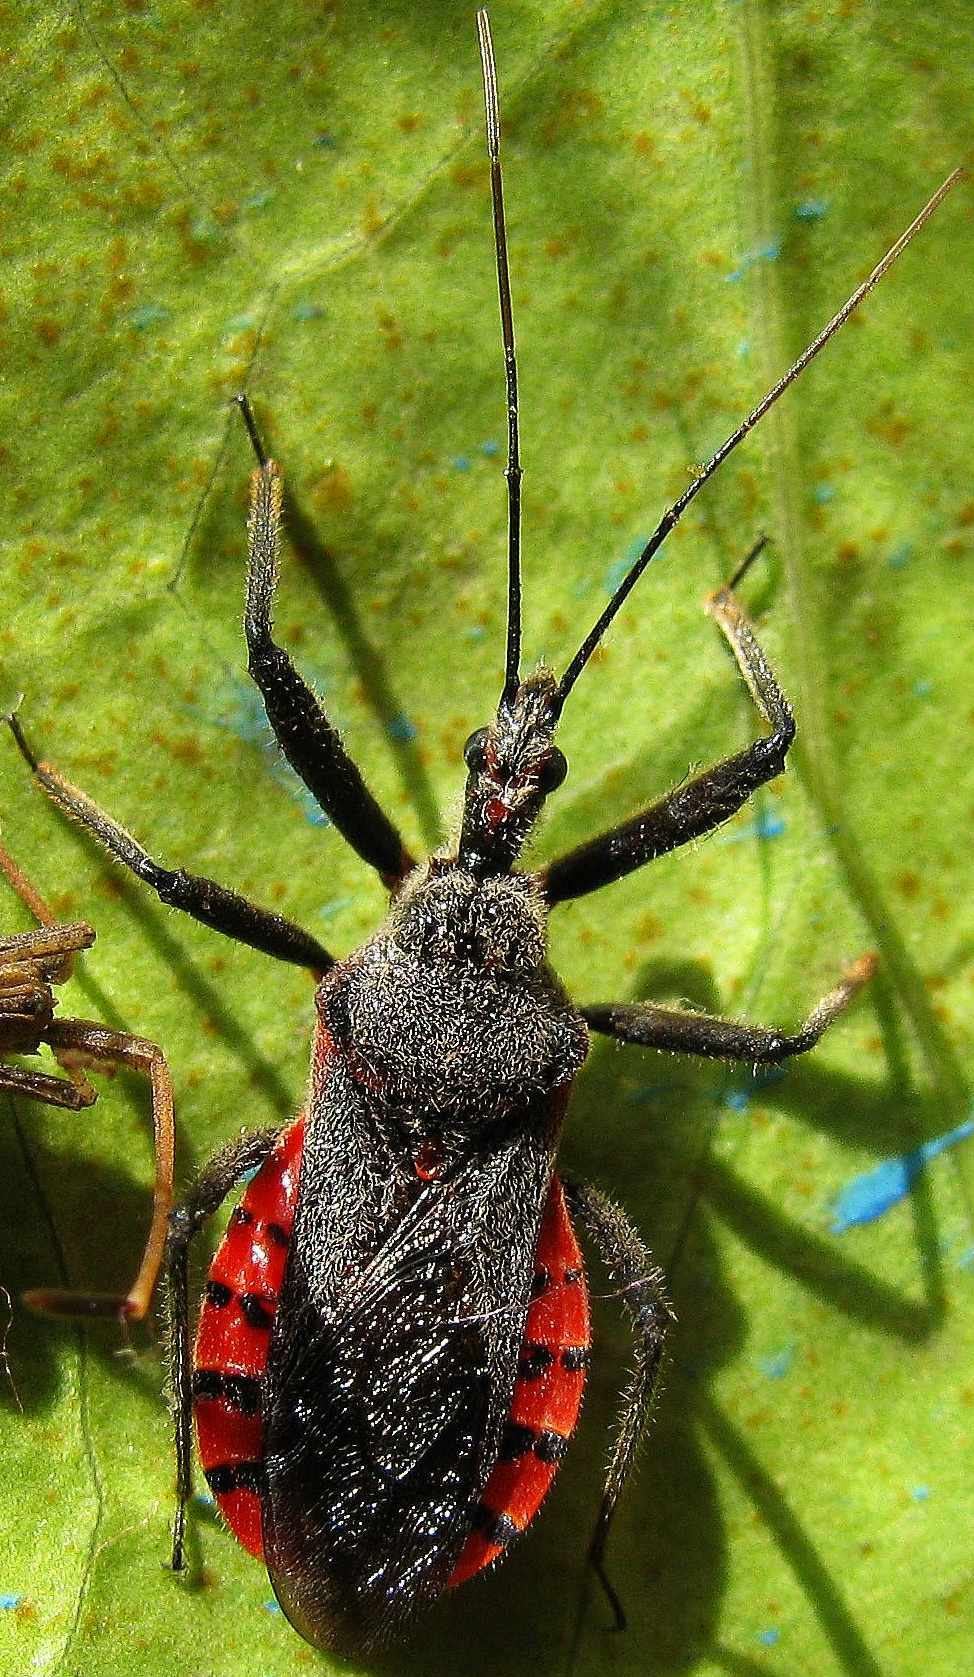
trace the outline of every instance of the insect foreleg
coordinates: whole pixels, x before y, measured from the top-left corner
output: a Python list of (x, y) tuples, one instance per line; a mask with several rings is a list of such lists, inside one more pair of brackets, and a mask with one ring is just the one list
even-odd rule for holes
[(608, 1599), (619, 1629), (625, 1628), (627, 1615), (604, 1567), (605, 1546), (619, 1496), (630, 1473), (657, 1394), (666, 1329), (675, 1318), (666, 1295), (664, 1278), (645, 1244), (620, 1207), (591, 1185), (565, 1180), (564, 1185), (569, 1208), (595, 1246), (608, 1273), (618, 1287), (632, 1326), (635, 1344), (635, 1366), (623, 1394), (598, 1517), (588, 1556)]
[(818, 1002), (800, 1029), (792, 1034), (695, 1012), (661, 1008), (651, 1004), (606, 1004), (580, 1009), (589, 1027), (624, 1042), (674, 1052), (760, 1064), (776, 1064), (812, 1048), (873, 974), (876, 964), (875, 956), (865, 954), (844, 973), (839, 983)]
[(177, 1477), (177, 1505), (174, 1519), (171, 1564), (174, 1572), (184, 1570), (185, 1507), (192, 1492), (192, 1370), (189, 1331), (188, 1258), (191, 1241), (239, 1182), (264, 1163), (281, 1133), (279, 1129), (266, 1129), (248, 1133), (228, 1144), (208, 1162), (187, 1199), (170, 1213), (165, 1259), (168, 1329), (170, 1393), (174, 1418)]
[(390, 888), (396, 887), (414, 865), (397, 830), (376, 801), (313, 692), (296, 669), (288, 653), (273, 640), (271, 615), (278, 570), (284, 490), (279, 467), (265, 456), (246, 398), (238, 399), (260, 464), (252, 476), (245, 628), (249, 671), (261, 693), (269, 722), (285, 757), (335, 826), (364, 861), (376, 869)]

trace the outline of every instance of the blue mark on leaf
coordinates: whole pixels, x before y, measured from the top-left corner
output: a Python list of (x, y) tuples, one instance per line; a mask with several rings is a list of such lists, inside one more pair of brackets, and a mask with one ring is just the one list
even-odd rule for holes
[(326, 920), (332, 919), (355, 901), (354, 897), (350, 894), (346, 894), (334, 898), (319, 907), (317, 911), (320, 917)]
[(724, 834), (719, 842), (725, 844), (733, 844), (752, 839), (767, 840), (779, 837), (786, 829), (786, 820), (779, 814), (776, 805), (768, 803), (754, 819), (730, 833)]
[(262, 209), (273, 200), (277, 193), (272, 189), (266, 189), (256, 193), (242, 201), (241, 208), (245, 211)]
[(930, 1499), (931, 1492), (929, 1486), (923, 1484), (919, 1484), (911, 1487), (910, 1494), (912, 1500), (916, 1502), (924, 1502)]
[(809, 198), (798, 202), (793, 206), (793, 214), (797, 220), (805, 222), (819, 220), (827, 214), (828, 206), (827, 201)]
[(337, 140), (332, 134), (326, 131), (320, 131), (315, 137), (312, 143), (316, 148), (324, 150), (336, 149), (337, 144)]
[(19, 1606), (23, 1598), (20, 1594), (4, 1593), (0, 1595), (0, 1610), (12, 1610)]
[(158, 304), (146, 304), (132, 311), (129, 318), (132, 326), (139, 331), (144, 331), (168, 321), (172, 318), (171, 310), (166, 306)]
[(497, 456), (500, 450), (497, 440), (489, 439), (480, 444), (480, 453), (489, 458)]
[(465, 455), (458, 455), (453, 458), (451, 463), (456, 471), (461, 472), (468, 472), (471, 468), (471, 462), (469, 456)]
[(395, 741), (406, 744), (416, 738), (418, 730), (405, 714), (399, 713), (387, 721), (385, 725), (388, 736)]
[(736, 269), (725, 276), (725, 283), (735, 283), (742, 279), (752, 268), (762, 262), (772, 262), (777, 260), (781, 251), (781, 239), (774, 239), (750, 252), (745, 253)]
[(630, 543), (625, 555), (611, 564), (607, 569), (604, 580), (605, 591), (611, 597), (636, 564), (649, 540), (650, 536), (637, 536)]
[(775, 1627), (770, 1627), (757, 1632), (757, 1640), (761, 1645), (769, 1648), (777, 1645), (780, 1641), (781, 1637), (781, 1633), (779, 1629)]
[(226, 324), (224, 332), (234, 335), (255, 329), (258, 323), (253, 315), (243, 314), (232, 318)]
[(213, 216), (205, 213), (196, 216), (192, 222), (190, 228), (191, 236), (198, 241), (214, 238), (219, 235), (221, 228)]
[(187, 707), (191, 713), (207, 723), (224, 729), (246, 744), (258, 749), (270, 775), (300, 806), (309, 824), (316, 827), (330, 826), (329, 820), (312, 795), (282, 756), (264, 710), (259, 694), (241, 681), (232, 678), (226, 685), (224, 705), (220, 712), (208, 713), (195, 706)]
[(793, 1365), (796, 1353), (796, 1347), (792, 1344), (788, 1344), (777, 1351), (757, 1360), (757, 1365), (761, 1372), (771, 1379), (782, 1379), (790, 1372)]
[(873, 1221), (904, 1199), (914, 1181), (928, 1162), (950, 1147), (974, 1135), (974, 1119), (969, 1119), (955, 1128), (907, 1153), (885, 1160), (876, 1168), (853, 1179), (840, 1191), (832, 1207), (831, 1233), (842, 1234), (852, 1227)]
[(750, 1077), (746, 1083), (737, 1083), (721, 1088), (715, 1096), (716, 1103), (733, 1111), (746, 1111), (753, 1098), (764, 1089), (784, 1080), (788, 1074), (786, 1066), (766, 1066)]
[(908, 563), (912, 557), (913, 551), (913, 545), (908, 542), (902, 542), (892, 549), (887, 558), (888, 567), (895, 570), (903, 569)]
[(308, 301), (303, 301), (296, 304), (291, 315), (295, 321), (301, 323), (320, 320), (326, 318), (326, 310), (322, 305)]
[(914, 682), (913, 687), (914, 695), (920, 698), (925, 698), (930, 696), (934, 689), (934, 683), (928, 678), (919, 678)]
[(836, 490), (834, 486), (825, 482), (823, 482), (815, 485), (812, 492), (813, 498), (817, 504), (822, 505), (828, 504), (835, 498)]

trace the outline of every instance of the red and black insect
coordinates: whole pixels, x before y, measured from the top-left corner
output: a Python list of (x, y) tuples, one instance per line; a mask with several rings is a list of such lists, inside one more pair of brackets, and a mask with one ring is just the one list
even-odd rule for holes
[[(284, 1613), (317, 1646), (358, 1649), (403, 1632), (422, 1608), (496, 1559), (537, 1512), (575, 1426), (589, 1354), (589, 1312), (576, 1228), (591, 1240), (617, 1286), (635, 1334), (635, 1368), (624, 1393), (591, 1555), (621, 1624), (623, 1611), (603, 1572), (605, 1537), (652, 1405), (670, 1311), (659, 1271), (623, 1211), (595, 1188), (558, 1176), (553, 1163), (567, 1100), (593, 1030), (639, 1045), (761, 1065), (809, 1050), (869, 976), (871, 959), (857, 961), (794, 1034), (646, 1004), (575, 1007), (545, 961), (548, 912), (714, 830), (782, 770), (796, 729), (791, 709), (733, 592), (762, 543), (709, 602), (768, 732), (626, 821), (532, 873), (516, 869), (523, 844), (568, 767), (554, 737), (563, 709), (593, 651), (662, 542), (705, 483), (883, 275), (956, 180), (946, 183), (804, 354), (731, 435), (671, 508), (559, 678), (546, 668), (521, 676), (517, 378), (502, 194), (496, 81), (487, 18), (479, 13), (508, 408), (509, 602), (505, 678), (495, 716), (467, 740), (464, 809), (456, 848), (418, 865), (367, 787), (321, 707), (271, 632), (282, 519), (282, 476), (264, 451), (247, 400), (240, 400), (254, 450), (245, 626), (250, 668), (283, 753), (343, 836), (391, 890), (389, 914), (376, 936), (339, 961), (306, 932), (207, 879), (166, 868), (18, 738), (40, 784), (162, 898), (219, 931), (319, 974), (310, 1080), (301, 1117), (287, 1128), (243, 1135), (217, 1155), (171, 1220), (168, 1255), (180, 1505), (173, 1566), (183, 1566), (183, 1510), (191, 1485), (191, 1411), (206, 1477), (231, 1528), (266, 1564)], [(191, 1240), (232, 1190), (251, 1177), (210, 1270), (193, 1355), (190, 1350), (187, 1256)]]
[[(87, 922), (58, 923), (45, 901), (8, 852), (0, 846), (0, 872), (39, 923), (36, 930), (0, 938), (0, 1090), (74, 1112), (93, 1105), (97, 1097), (84, 1068), (124, 1064), (145, 1073), (151, 1082), (156, 1171), (152, 1216), (143, 1254), (136, 1276), (126, 1294), (91, 1293), (50, 1287), (32, 1289), (25, 1298), (32, 1308), (50, 1314), (136, 1320), (146, 1316), (164, 1253), (172, 1198), (174, 1130), (172, 1085), (165, 1057), (154, 1043), (85, 1019), (55, 1017), (55, 988), (69, 979), (75, 955), (92, 946), (96, 934)], [(44, 1044), (49, 1047), (65, 1075), (57, 1076), (7, 1060), (35, 1055)]]

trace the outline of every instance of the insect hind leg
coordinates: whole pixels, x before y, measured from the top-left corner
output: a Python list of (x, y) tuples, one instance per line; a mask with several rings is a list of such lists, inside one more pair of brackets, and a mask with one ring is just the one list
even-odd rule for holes
[(629, 1044), (714, 1059), (740, 1061), (755, 1067), (762, 1064), (776, 1065), (810, 1050), (846, 1009), (866, 982), (873, 976), (877, 963), (875, 955), (865, 954), (850, 966), (832, 989), (823, 996), (797, 1031), (787, 1032), (685, 1010), (660, 1008), (651, 1003), (605, 1004), (582, 1008), (582, 1014), (590, 1028)]
[(168, 1323), (167, 1330), (170, 1393), (175, 1430), (177, 1502), (173, 1525), (171, 1566), (174, 1573), (184, 1570), (185, 1517), (186, 1505), (192, 1493), (192, 1379), (188, 1282), (189, 1248), (195, 1236), (243, 1178), (263, 1165), (282, 1131), (268, 1128), (246, 1134), (227, 1145), (209, 1161), (185, 1201), (170, 1213), (165, 1263)]
[(675, 1318), (665, 1290), (665, 1281), (645, 1244), (620, 1207), (592, 1185), (566, 1180), (564, 1184), (568, 1206), (594, 1245), (612, 1280), (616, 1283), (633, 1330), (636, 1364), (623, 1393), (599, 1511), (589, 1551), (589, 1560), (607, 1598), (618, 1630), (626, 1628), (626, 1611), (605, 1569), (605, 1548), (618, 1500), (633, 1465), (657, 1396), (667, 1327)]

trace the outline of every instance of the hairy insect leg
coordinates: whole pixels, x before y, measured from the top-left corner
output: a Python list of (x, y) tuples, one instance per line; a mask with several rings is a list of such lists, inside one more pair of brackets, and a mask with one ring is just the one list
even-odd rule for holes
[(415, 865), (395, 827), (373, 796), (311, 689), (297, 671), (288, 653), (272, 639), (272, 608), (279, 564), (284, 489), (278, 464), (266, 457), (247, 398), (237, 398), (259, 463), (252, 477), (245, 624), (249, 673), (260, 690), (267, 715), (283, 754), (337, 829), (365, 862), (376, 869), (389, 889), (394, 889)]
[(564, 1184), (569, 1209), (592, 1241), (608, 1273), (617, 1286), (631, 1322), (635, 1341), (634, 1369), (623, 1393), (599, 1511), (588, 1558), (601, 1584), (620, 1630), (626, 1627), (626, 1613), (605, 1569), (605, 1548), (618, 1499), (633, 1466), (659, 1387), (666, 1329), (676, 1319), (666, 1295), (664, 1278), (645, 1244), (620, 1207), (592, 1185), (566, 1180)]
[(67, 1110), (78, 1111), (93, 1105), (97, 1097), (96, 1092), (80, 1072), (69, 1073), (70, 1080), (22, 1068), (0, 1064), (0, 1091)]
[[(96, 934), (86, 922), (58, 924), (49, 906), (9, 853), (0, 845), (0, 871), (40, 924), (35, 930), (0, 938), (0, 1053), (35, 1054), (53, 1019), (55, 1003), (51, 987), (65, 983), (71, 974), (75, 955), (91, 946)], [(70, 1056), (56, 1055), (68, 1081), (25, 1068), (0, 1065), (0, 1089), (53, 1106), (76, 1111), (93, 1104), (97, 1097), (80, 1066), (71, 1063)]]
[(147, 854), (138, 841), (49, 763), (39, 760), (28, 745), (16, 715), (5, 718), (35, 779), (59, 807), (86, 827), (107, 849), (112, 856), (156, 892), (162, 902), (183, 911), (210, 928), (276, 958), (323, 973), (334, 963), (331, 956), (315, 938), (287, 919), (256, 906), (245, 897), (205, 877), (163, 867)]
[(45, 899), (6, 849), (0, 844), (0, 872), (39, 924), (38, 929), (0, 939), (0, 994), (16, 961), (35, 961), (43, 963), (43, 977), (48, 984), (59, 984), (67, 981), (73, 970), (73, 955), (93, 945), (96, 932), (85, 922), (59, 923)]
[(793, 712), (759, 644), (753, 628), (731, 590), (764, 545), (764, 538), (753, 547), (730, 583), (710, 596), (705, 606), (725, 636), (761, 716), (772, 732), (670, 792), (667, 796), (614, 829), (606, 831), (552, 862), (538, 877), (550, 905), (573, 898), (604, 887), (665, 853), (712, 831), (737, 812), (754, 792), (783, 771), (786, 756), (796, 734)]
[(279, 1129), (266, 1129), (243, 1135), (225, 1146), (208, 1162), (186, 1200), (169, 1213), (165, 1252), (170, 1388), (175, 1428), (175, 1446), (177, 1477), (177, 1503), (173, 1526), (171, 1566), (176, 1573), (184, 1569), (185, 1509), (192, 1492), (192, 1381), (188, 1284), (188, 1263), (190, 1243), (231, 1192), (251, 1172), (263, 1165), (281, 1133)]
[(45, 923), (35, 930), (0, 938), (0, 992), (17, 981), (17, 969), (29, 963), (42, 968), (47, 984), (62, 984), (71, 974), (74, 955), (90, 947), (96, 939), (93, 928), (84, 921), (63, 924)]
[(846, 970), (838, 984), (818, 1002), (801, 1027), (792, 1034), (700, 1013), (661, 1008), (651, 1004), (605, 1004), (580, 1009), (588, 1025), (593, 1029), (627, 1043), (698, 1056), (742, 1061), (754, 1065), (777, 1064), (811, 1049), (873, 975), (877, 964), (874, 954), (863, 955)]
[[(164, 1254), (172, 1193), (174, 1161), (174, 1118), (172, 1081), (162, 1050), (148, 1040), (80, 1019), (54, 1020), (44, 1031), (44, 1039), (60, 1057), (81, 1054), (89, 1061), (129, 1066), (149, 1077), (151, 1089), (155, 1166), (152, 1214), (141, 1261), (132, 1284), (125, 1295), (86, 1293), (73, 1289), (39, 1288), (25, 1293), (25, 1302), (33, 1309), (56, 1316), (140, 1320), (146, 1317)], [(71, 1086), (49, 1078), (59, 1091), (67, 1092)], [(60, 1098), (50, 1104), (73, 1105), (72, 1101)]]

